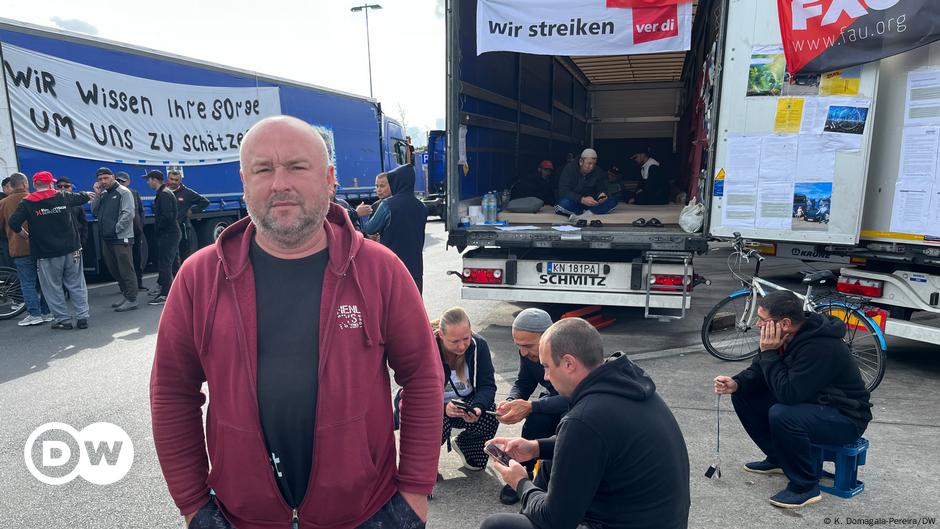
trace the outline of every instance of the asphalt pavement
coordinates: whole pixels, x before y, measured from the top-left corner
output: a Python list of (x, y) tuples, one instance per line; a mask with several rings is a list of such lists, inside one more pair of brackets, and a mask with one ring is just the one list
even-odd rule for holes
[[(150, 427), (148, 386), (157, 326), (163, 308), (145, 306), (128, 313), (114, 313), (108, 306), (120, 296), (114, 283), (102, 283), (91, 287), (92, 324), (88, 330), (54, 331), (45, 326), (19, 328), (13, 319), (0, 324), (0, 528), (176, 528), (181, 521), (170, 499), (156, 459)], [(783, 476), (763, 477), (743, 472), (742, 464), (761, 457), (742, 429), (727, 399), (720, 401), (722, 478), (708, 480), (703, 474), (716, 455), (716, 401), (710, 380), (717, 374), (734, 374), (746, 365), (719, 361), (701, 350), (699, 332), (703, 316), (718, 299), (737, 287), (726, 271), (723, 253), (696, 259), (696, 271), (712, 280), (712, 285), (696, 288), (691, 312), (684, 321), (665, 322), (644, 319), (641, 309), (606, 309), (617, 323), (601, 332), (608, 352), (623, 350), (652, 376), (659, 392), (672, 409), (685, 435), (691, 464), (692, 507), (689, 527), (705, 529), (732, 527), (824, 527), (828, 525), (902, 525), (897, 519), (915, 519), (922, 526), (940, 518), (940, 456), (940, 350), (906, 341), (890, 341), (887, 375), (873, 396), (875, 418), (865, 435), (871, 442), (867, 463), (859, 472), (867, 490), (850, 500), (824, 494), (823, 502), (795, 511), (773, 508), (766, 499), (786, 485)], [(32, 431), (49, 422), (63, 422), (78, 430), (101, 420), (123, 427), (133, 443), (135, 461), (125, 478), (111, 485), (96, 485), (79, 478), (62, 485), (47, 485), (32, 477), (24, 461), (24, 447)], [(518, 355), (511, 342), (510, 325), (515, 313), (530, 305), (459, 300), (459, 281), (444, 272), (459, 269), (461, 259), (454, 249), (445, 252), (446, 236), (439, 221), (429, 222), (425, 262), (425, 303), (430, 317), (457, 303), (468, 309), (475, 330), (489, 340), (497, 373), (498, 396), (507, 395), (518, 366)], [(439, 468), (444, 480), (437, 485), (430, 509), (429, 527), (476, 528), (488, 513), (517, 511), (498, 502), (497, 495), (502, 485), (494, 471), (472, 472), (458, 468), (457, 457), (442, 449)], [(762, 275), (795, 286), (801, 263), (770, 259), (762, 269)], [(518, 426), (500, 428), (499, 435), (518, 435)], [(557, 314), (565, 307), (557, 305), (543, 307)], [(150, 274), (144, 282), (151, 287), (156, 279)]]

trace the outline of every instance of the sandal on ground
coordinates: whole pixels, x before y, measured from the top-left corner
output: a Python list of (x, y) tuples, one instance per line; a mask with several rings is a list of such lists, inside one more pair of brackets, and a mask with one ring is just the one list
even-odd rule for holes
[(663, 223), (658, 219), (654, 217), (654, 218), (649, 219), (647, 223), (648, 226), (657, 227), (662, 227)]
[(638, 218), (632, 222), (632, 225), (639, 227), (643, 227), (647, 225), (647, 222), (645, 218)]
[(602, 221), (598, 219), (595, 219), (590, 221), (589, 225), (592, 227), (603, 227), (603, 225)]

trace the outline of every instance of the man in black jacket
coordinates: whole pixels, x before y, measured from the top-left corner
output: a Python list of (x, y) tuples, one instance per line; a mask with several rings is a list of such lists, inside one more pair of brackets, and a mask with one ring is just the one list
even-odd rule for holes
[[(519, 349), (519, 369), (517, 378), (509, 392), (508, 399), (497, 404), (497, 420), (503, 424), (515, 424), (524, 420), (522, 431), (522, 438), (532, 440), (552, 437), (561, 418), (569, 409), (568, 399), (558, 393), (549, 381), (545, 380), (545, 371), (539, 361), (539, 343), (542, 335), (553, 323), (550, 315), (543, 310), (529, 307), (518, 314), (512, 323), (512, 337), (515, 344)], [(500, 492), (500, 502), (510, 505), (519, 501), (518, 494), (506, 484)], [(542, 385), (545, 390), (535, 401), (528, 400), (538, 385)], [(524, 465), (531, 475), (535, 461), (527, 461)]]
[(423, 253), (427, 215), (427, 207), (415, 197), (415, 171), (413, 165), (403, 165), (387, 173), (387, 177), (392, 195), (382, 201), (374, 211), (367, 206), (359, 210), (372, 217), (362, 224), (362, 232), (366, 235), (380, 234), (380, 243), (394, 252), (410, 271), (420, 293), (423, 289)]
[(148, 186), (156, 192), (152, 206), (154, 217), (154, 235), (156, 239), (157, 254), (156, 259), (158, 271), (158, 284), (161, 290), (147, 303), (151, 305), (161, 305), (165, 302), (174, 278), (173, 267), (177, 257), (181, 235), (180, 226), (177, 220), (177, 200), (173, 193), (169, 190), (164, 182), (163, 173), (158, 170), (151, 170), (145, 176)]
[(10, 220), (10, 228), (17, 233), (21, 231), (24, 223), (28, 221), (30, 255), (37, 259), (39, 280), (46, 300), (54, 316), (53, 329), (64, 330), (73, 328), (65, 295), (66, 290), (75, 308), (78, 329), (83, 329), (88, 327), (89, 310), (81, 250), (71, 208), (83, 205), (93, 198), (95, 194), (58, 192), (53, 187), (56, 181), (49, 171), (41, 171), (32, 176), (36, 192), (27, 195), (17, 208)]
[(135, 310), (140, 306), (137, 300), (138, 291), (132, 253), (134, 240), (133, 222), (136, 212), (133, 197), (129, 190), (117, 182), (111, 169), (107, 167), (101, 167), (96, 172), (96, 181), (94, 189), (98, 195), (92, 202), (92, 210), (97, 219), (102, 243), (100, 248), (109, 272), (117, 281), (123, 298), (111, 305), (116, 312)]
[(558, 188), (558, 180), (554, 173), (554, 168), (553, 163), (549, 160), (542, 160), (539, 164), (536, 172), (522, 176), (512, 187), (510, 198), (514, 200), (519, 198), (534, 197), (539, 198), (545, 205), (555, 205), (556, 201), (555, 195)]
[(144, 222), (144, 210), (142, 200), (137, 190), (130, 187), (130, 177), (128, 173), (122, 171), (115, 173), (115, 178), (119, 183), (130, 191), (133, 197), (135, 206), (135, 214), (133, 222), (134, 238), (134, 243), (132, 249), (134, 269), (137, 280), (138, 290), (143, 291), (149, 290), (143, 284), (143, 270), (146, 264), (142, 262), (142, 245), (146, 243), (143, 230)]
[(167, 174), (167, 186), (173, 193), (177, 201), (177, 220), (181, 233), (181, 237), (178, 247), (179, 253), (175, 266), (176, 270), (191, 253), (194, 245), (198, 247), (197, 238), (190, 219), (192, 213), (199, 213), (205, 210), (210, 204), (209, 200), (197, 192), (183, 185), (181, 181), (183, 176), (179, 170), (170, 170)]
[(664, 205), (669, 203), (670, 182), (667, 174), (658, 161), (653, 158), (650, 151), (633, 154), (631, 159), (640, 166), (641, 179), (638, 184), (634, 199), (635, 203), (639, 205)]
[(749, 436), (766, 455), (765, 460), (745, 464), (745, 471), (761, 474), (784, 474), (790, 479), (787, 488), (770, 498), (770, 504), (784, 508), (800, 507), (819, 501), (821, 497), (811, 444), (841, 445), (852, 442), (862, 435), (872, 417), (870, 397), (854, 359), (843, 341), (846, 326), (837, 318), (814, 313), (804, 314), (802, 300), (791, 291), (775, 291), (759, 299), (756, 324), (760, 329), (760, 352), (749, 367), (733, 377), (719, 376), (714, 379), (716, 394), (731, 394), (735, 410)]
[[(595, 328), (581, 318), (567, 318), (556, 323), (541, 337), (539, 357), (547, 378), (561, 395), (570, 397), (571, 408), (560, 423), (555, 438), (536, 440), (495, 438), (492, 443), (502, 447), (513, 460), (506, 466), (494, 460), (493, 466), (507, 483), (519, 493), (523, 506), (521, 514), (495, 514), (485, 520), (480, 529), (532, 529), (537, 528), (574, 529), (580, 526), (616, 529), (683, 529), (687, 527), (690, 503), (688, 454), (681, 430), (667, 405), (656, 393), (653, 381), (624, 355), (616, 354), (604, 363), (602, 338)], [(520, 462), (536, 458), (543, 460), (534, 484), (529, 478)]]
[[(73, 216), (74, 225), (80, 245), (83, 249), (87, 243), (88, 225), (84, 205), (71, 207), (70, 210)], [(64, 176), (59, 176), (56, 180), (55, 187), (61, 192), (75, 193), (74, 185), (68, 177)]]
[(594, 214), (607, 214), (617, 206), (617, 200), (607, 197), (607, 174), (597, 166), (597, 154), (595, 150), (588, 148), (583, 151), (577, 163), (571, 162), (566, 165), (559, 178), (558, 189), (558, 203), (555, 209), (556, 213), (564, 215), (580, 215), (587, 210)]

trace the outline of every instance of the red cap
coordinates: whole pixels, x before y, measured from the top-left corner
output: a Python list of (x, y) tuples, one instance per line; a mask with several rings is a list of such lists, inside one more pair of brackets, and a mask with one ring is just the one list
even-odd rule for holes
[(554, 169), (553, 163), (549, 160), (544, 160), (539, 163), (539, 168), (542, 169)]
[(53, 176), (51, 172), (47, 171), (41, 171), (34, 174), (32, 178), (34, 183), (45, 184), (52, 184), (56, 182), (56, 180)]

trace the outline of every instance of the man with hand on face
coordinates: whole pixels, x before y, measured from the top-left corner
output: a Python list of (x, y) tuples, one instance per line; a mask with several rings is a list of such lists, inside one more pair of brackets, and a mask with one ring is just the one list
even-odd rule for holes
[(744, 429), (766, 456), (764, 460), (744, 464), (744, 471), (761, 474), (785, 474), (789, 480), (787, 487), (769, 499), (772, 505), (783, 508), (797, 508), (819, 501), (821, 497), (811, 444), (840, 445), (852, 442), (862, 435), (872, 417), (870, 398), (855, 360), (843, 341), (845, 326), (839, 318), (815, 313), (804, 314), (802, 300), (791, 291), (774, 291), (758, 301), (757, 325), (760, 330), (760, 352), (749, 367), (733, 377), (719, 376), (714, 379), (716, 394), (732, 394), (732, 403)]
[(607, 214), (617, 206), (617, 200), (611, 199), (607, 196), (607, 175), (597, 167), (597, 154), (595, 150), (588, 148), (583, 151), (577, 165), (573, 162), (566, 165), (559, 178), (558, 203), (555, 208), (556, 213), (564, 215), (580, 215), (586, 211), (596, 214)]
[[(331, 202), (335, 177), (323, 133), (298, 118), (279, 116), (261, 119), (246, 134), (240, 146), (241, 177), (249, 216), (228, 227), (214, 244), (194, 253), (180, 270), (166, 303), (167, 318), (161, 318), (151, 379), (151, 410), (155, 448), (171, 495), (190, 528), (268, 529), (273, 528), (423, 528), (438, 464), (443, 379), (431, 331), (426, 319), (413, 317), (426, 309), (405, 267), (388, 249), (362, 238), (340, 206)], [(400, 450), (396, 451), (390, 395), (389, 366), (402, 390)], [(204, 382), (212, 395), (203, 428)]]
[[(571, 408), (559, 424), (556, 437), (538, 440), (496, 438), (490, 443), (507, 452), (512, 459), (507, 467), (494, 458), (493, 467), (522, 498), (521, 514), (493, 514), (483, 522), (480, 529), (567, 529), (600, 527), (614, 529), (686, 529), (690, 504), (688, 455), (681, 430), (667, 405), (656, 393), (654, 383), (641, 369), (620, 353), (616, 353), (605, 362), (601, 336), (588, 322), (579, 318), (567, 318), (553, 324), (540, 338), (539, 357), (547, 378), (561, 395), (570, 398)], [(535, 482), (531, 482), (521, 462), (542, 459)]]
[[(515, 424), (524, 420), (521, 438), (533, 440), (551, 437), (555, 432), (560, 419), (568, 410), (568, 399), (557, 392), (550, 382), (545, 379), (545, 371), (539, 360), (539, 342), (542, 335), (552, 324), (551, 316), (543, 310), (535, 308), (529, 308), (519, 312), (512, 325), (512, 338), (519, 350), (520, 359), (517, 378), (509, 392), (509, 398), (498, 403), (496, 409), (498, 421), (503, 424)], [(510, 505), (520, 501), (518, 496), (510, 485), (505, 485), (500, 493), (500, 502)], [(539, 384), (546, 389), (534, 402), (528, 400)], [(535, 461), (527, 461), (524, 465), (531, 475)]]

